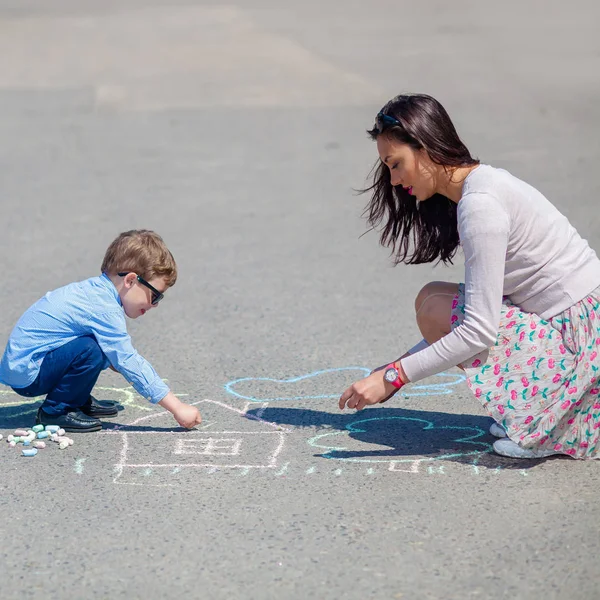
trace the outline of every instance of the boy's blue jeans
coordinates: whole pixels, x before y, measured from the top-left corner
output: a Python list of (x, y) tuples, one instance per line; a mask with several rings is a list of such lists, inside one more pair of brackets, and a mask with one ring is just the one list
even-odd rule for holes
[(80, 408), (89, 400), (90, 394), (106, 362), (106, 358), (93, 336), (82, 336), (46, 354), (41, 365), (39, 374), (34, 382), (26, 388), (12, 388), (17, 394), (27, 397), (33, 397), (47, 394), (46, 399), (42, 405), (43, 411), (49, 415), (61, 415)]

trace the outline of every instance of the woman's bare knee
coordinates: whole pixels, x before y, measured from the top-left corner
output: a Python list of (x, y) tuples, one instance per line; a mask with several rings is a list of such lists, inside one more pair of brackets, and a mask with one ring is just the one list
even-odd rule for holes
[(424, 287), (419, 294), (416, 303), (417, 313), (416, 318), (417, 324), (425, 340), (431, 344), (438, 340), (449, 333), (451, 329), (450, 323), (452, 310), (452, 301), (458, 290), (458, 285), (445, 282), (432, 282)]
[(419, 292), (415, 300), (415, 310), (417, 315), (425, 303), (431, 298), (440, 295), (444, 296), (451, 295), (453, 298), (458, 292), (458, 284), (450, 282), (434, 281), (426, 284)]

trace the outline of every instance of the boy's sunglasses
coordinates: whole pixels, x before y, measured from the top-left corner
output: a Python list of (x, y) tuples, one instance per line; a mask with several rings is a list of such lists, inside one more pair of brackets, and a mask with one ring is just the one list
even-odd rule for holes
[(401, 126), (401, 122), (392, 117), (381, 112), (379, 112), (376, 117), (375, 128), (380, 135), (386, 128), (394, 126)]
[[(146, 281), (141, 276), (137, 275), (137, 279), (139, 283), (147, 287), (152, 293), (152, 298), (151, 303), (153, 306), (157, 306), (159, 302), (163, 299), (164, 293), (160, 292)], [(121, 272), (116, 274), (121, 277), (128, 275), (128, 272)]]

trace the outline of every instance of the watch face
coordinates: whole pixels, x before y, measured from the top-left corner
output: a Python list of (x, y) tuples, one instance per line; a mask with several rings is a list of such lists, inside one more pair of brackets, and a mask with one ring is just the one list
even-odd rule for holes
[(384, 376), (385, 380), (389, 382), (394, 382), (398, 377), (398, 372), (395, 368), (390, 368), (385, 372)]

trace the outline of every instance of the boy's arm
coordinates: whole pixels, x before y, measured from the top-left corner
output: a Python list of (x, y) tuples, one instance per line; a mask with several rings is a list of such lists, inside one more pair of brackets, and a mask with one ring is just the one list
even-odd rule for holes
[(201, 422), (200, 414), (197, 408), (183, 403), (172, 393), (147, 360), (142, 357), (134, 348), (126, 328), (125, 316), (120, 312), (110, 312), (99, 315), (90, 315), (90, 328), (98, 343), (113, 369), (123, 375), (139, 394), (145, 397), (153, 404), (159, 404), (172, 413), (179, 424), (187, 428), (193, 427)]
[(162, 400), (169, 392), (169, 387), (163, 382), (150, 363), (139, 354), (133, 346), (126, 327), (125, 317), (122, 311), (113, 311), (101, 314), (88, 314), (88, 326), (113, 369), (122, 374), (138, 393), (148, 399), (151, 403), (155, 404)]

